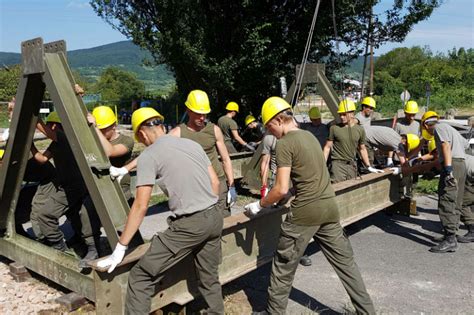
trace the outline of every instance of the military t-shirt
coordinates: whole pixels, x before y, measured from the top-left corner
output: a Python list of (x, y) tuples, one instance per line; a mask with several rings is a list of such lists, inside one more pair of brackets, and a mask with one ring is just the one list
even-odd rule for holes
[(321, 147), (313, 135), (307, 131), (301, 130), (295, 130), (289, 132), (278, 140), (276, 147), (276, 158), (278, 167), (291, 167), (291, 178), (293, 186), (296, 190), (296, 196), (291, 204), (292, 222), (301, 225), (319, 225), (325, 223), (339, 221), (339, 213), (335, 201), (335, 194), (330, 182), (329, 174)]
[(311, 123), (307, 123), (309, 124), (301, 124), (301, 129), (306, 130), (313, 134), (313, 136), (315, 136), (319, 142), (322, 148), (324, 147), (328, 138), (329, 133), (329, 129), (327, 125), (322, 123), (316, 126)]
[(231, 118), (226, 115), (224, 115), (218, 119), (218, 125), (221, 130), (222, 130), (224, 137), (224, 141), (230, 141), (233, 139), (231, 130), (238, 130), (238, 126), (236, 122)]
[(363, 127), (359, 125), (355, 125), (351, 127), (347, 125), (339, 124), (335, 124), (330, 127), (330, 130), (328, 140), (333, 142), (331, 153), (331, 159), (336, 160), (350, 161), (355, 159), (356, 153), (360, 144), (365, 144), (366, 140), (365, 132)]
[(53, 141), (50, 145), (47, 150), (51, 152), (53, 157), (55, 167), (57, 171), (57, 177), (59, 184), (66, 188), (71, 188), (76, 187), (81, 185), (85, 185), (80, 170), (68, 141), (64, 132), (59, 129), (56, 133), (57, 141)]
[(215, 126), (213, 123), (207, 123), (205, 127), (199, 131), (194, 131), (187, 128), (186, 124), (180, 124), (180, 133), (181, 137), (192, 140), (196, 142), (201, 145), (210, 160), (213, 167), (220, 181), (221, 180), (225, 180), (225, 173), (221, 161), (219, 161), (219, 156), (217, 150), (216, 143), (217, 141), (214, 130)]
[(364, 126), (366, 137), (366, 142), (371, 146), (383, 151), (399, 151), (399, 145), (401, 142), (401, 136), (395, 131), (391, 128), (382, 126)]
[(212, 164), (200, 145), (192, 140), (174, 137), (169, 135), (164, 135), (159, 138), (151, 145), (144, 150), (138, 159), (137, 166), (137, 187), (147, 185), (154, 185), (156, 181), (160, 188), (169, 197), (168, 204), (173, 216), (178, 216), (198, 212), (207, 208), (215, 204), (218, 200), (217, 196), (213, 193), (208, 168)]
[[(119, 157), (111, 157), (110, 160), (111, 164), (116, 167), (122, 167), (128, 163), (131, 159), (134, 145), (134, 141), (131, 137), (120, 134), (117, 138), (109, 142), (113, 145), (117, 145), (120, 144), (124, 145), (127, 149), (127, 153)], [(126, 199), (129, 199), (133, 197), (130, 188), (131, 178), (129, 173), (127, 173), (120, 182), (120, 185), (125, 195)]]
[(402, 135), (411, 134), (420, 135), (420, 123), (415, 120), (411, 121), (410, 125), (405, 119), (402, 119), (396, 123), (395, 130), (398, 134)]
[(456, 158), (465, 159), (465, 151), (469, 144), (467, 140), (456, 130), (447, 123), (436, 123), (435, 129), (434, 136), (440, 159), (440, 163), (444, 161), (444, 157), (443, 153), (441, 149), (441, 143), (445, 142), (449, 143), (451, 151), (452, 158)]
[(363, 112), (358, 112), (355, 116), (355, 117), (359, 122), (360, 125), (364, 127), (369, 126), (371, 126), (371, 117), (366, 117), (366, 116), (361, 113)]

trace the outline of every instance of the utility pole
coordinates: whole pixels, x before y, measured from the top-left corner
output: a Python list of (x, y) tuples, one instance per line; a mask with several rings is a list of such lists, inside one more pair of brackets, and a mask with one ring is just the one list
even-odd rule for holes
[(372, 11), (371, 9), (370, 17), (368, 25), (368, 29), (367, 38), (364, 56), (364, 60), (362, 72), (361, 92), (361, 98), (365, 97), (364, 88), (365, 72), (367, 60), (368, 51), (368, 47), (370, 42), (371, 35), (372, 19)]
[(371, 40), (370, 47), (370, 79), (369, 84), (370, 82), (369, 95), (372, 96), (373, 94), (373, 86), (374, 68), (374, 64), (373, 47), (373, 43)]

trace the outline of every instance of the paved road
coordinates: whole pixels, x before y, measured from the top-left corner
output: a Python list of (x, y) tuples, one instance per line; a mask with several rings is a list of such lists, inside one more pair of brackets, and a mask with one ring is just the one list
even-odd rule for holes
[[(450, 254), (435, 254), (428, 251), (429, 247), (435, 244), (432, 237), (440, 235), (441, 228), (436, 210), (436, 199), (432, 197), (417, 197), (419, 216), (406, 217), (398, 215), (389, 216), (382, 211), (346, 228), (355, 253), (356, 261), (360, 268), (369, 292), (374, 302), (378, 314), (474, 314), (474, 244), (460, 244), (458, 252)], [(324, 314), (335, 314), (347, 312), (351, 308), (349, 299), (335, 273), (315, 244), (311, 244), (308, 249), (314, 264), (309, 267), (300, 266), (297, 271), (287, 310), (289, 314), (307, 314), (313, 311)], [(226, 308), (233, 313), (245, 313), (263, 306), (266, 299), (266, 290), (270, 269), (266, 266), (242, 278), (235, 281), (225, 288), (227, 295)], [(463, 228), (460, 233), (466, 233)]]

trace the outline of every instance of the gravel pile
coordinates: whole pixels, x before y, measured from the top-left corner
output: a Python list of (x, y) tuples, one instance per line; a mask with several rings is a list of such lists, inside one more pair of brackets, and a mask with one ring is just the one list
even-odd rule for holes
[(54, 302), (56, 298), (64, 294), (63, 293), (34, 278), (31, 278), (24, 282), (16, 282), (9, 273), (9, 265), (10, 261), (0, 256), (0, 314), (6, 315), (13, 314), (37, 314), (43, 311), (51, 311), (59, 308), (60, 305)]

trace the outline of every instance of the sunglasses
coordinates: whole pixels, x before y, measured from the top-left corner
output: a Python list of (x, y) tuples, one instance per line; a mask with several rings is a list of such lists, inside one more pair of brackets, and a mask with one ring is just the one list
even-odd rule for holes
[(150, 121), (142, 124), (142, 126), (150, 127), (162, 125), (163, 124), (163, 120), (159, 119), (155, 119), (155, 120)]

